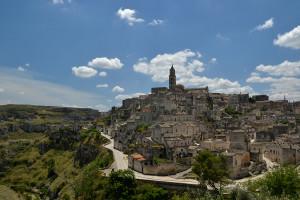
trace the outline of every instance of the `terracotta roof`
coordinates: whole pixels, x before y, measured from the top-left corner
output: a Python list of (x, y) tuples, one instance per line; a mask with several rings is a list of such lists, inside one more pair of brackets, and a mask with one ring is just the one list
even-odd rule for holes
[(146, 160), (143, 155), (136, 153), (135, 153), (131, 155), (134, 160)]

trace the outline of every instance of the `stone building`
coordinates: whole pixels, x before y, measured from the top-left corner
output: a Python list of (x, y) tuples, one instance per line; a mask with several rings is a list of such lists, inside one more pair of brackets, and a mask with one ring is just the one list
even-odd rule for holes
[(228, 168), (230, 173), (229, 174), (230, 178), (235, 179), (241, 178), (245, 177), (249, 175), (249, 170), (248, 168), (250, 164), (250, 153), (247, 151), (233, 151), (229, 152), (225, 152), (224, 155), (226, 157), (227, 163)]
[[(226, 155), (232, 178), (239, 178), (248, 175), (249, 162), (262, 164), (265, 157), (282, 164), (287, 163), (298, 163), (300, 159), (299, 147), (300, 143), (294, 136), (300, 135), (299, 115), (300, 111), (300, 102), (289, 103), (287, 100), (273, 101), (266, 95), (257, 95), (249, 98), (249, 94), (227, 94), (210, 92), (208, 87), (196, 88), (186, 88), (182, 85), (176, 83), (176, 66), (171, 66), (169, 73), (169, 87), (160, 87), (152, 88), (150, 94), (124, 100), (121, 107), (114, 107), (111, 111), (111, 135), (114, 139), (115, 148), (129, 153), (129, 165), (133, 169), (146, 174), (171, 174), (183, 168), (176, 166), (181, 162), (190, 167), (192, 158), (201, 150), (206, 149)], [(153, 162), (156, 158), (168, 160), (160, 165)], [(136, 128), (144, 125), (145, 130), (140, 131)]]

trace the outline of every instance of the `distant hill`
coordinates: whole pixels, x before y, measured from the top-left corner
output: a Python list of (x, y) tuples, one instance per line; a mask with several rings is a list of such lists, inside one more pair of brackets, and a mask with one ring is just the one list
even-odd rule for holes
[(43, 106), (27, 105), (23, 105), (9, 104), (7, 105), (0, 105), (0, 119), (4, 120), (8, 118), (23, 119), (30, 119), (38, 117), (52, 117), (56, 116), (58, 117), (63, 115), (66, 118), (72, 119), (76, 119), (76, 117), (85, 118), (92, 118), (101, 116), (101, 113), (99, 111), (88, 108), (59, 107), (51, 106)]

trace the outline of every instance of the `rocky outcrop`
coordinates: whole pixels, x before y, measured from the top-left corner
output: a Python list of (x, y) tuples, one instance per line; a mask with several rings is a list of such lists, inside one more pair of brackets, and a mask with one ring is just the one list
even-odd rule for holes
[(49, 147), (51, 148), (65, 150), (73, 150), (74, 148), (75, 143), (79, 142), (80, 140), (80, 136), (79, 132), (77, 132), (67, 129), (63, 129), (56, 132), (53, 132), (49, 134), (49, 141), (50, 139)]
[(26, 122), (22, 124), (21, 123), (20, 127), (24, 132), (33, 133), (31, 132), (42, 133), (46, 131), (50, 129), (49, 128), (46, 124), (35, 124), (28, 122)]
[(0, 126), (0, 137), (2, 137), (8, 134), (9, 132), (8, 128), (6, 126), (2, 126), (1, 128)]
[(80, 136), (79, 132), (76, 132), (66, 128), (65, 129), (61, 129), (57, 131), (49, 132), (47, 133), (49, 137), (49, 141), (40, 143), (38, 146), (40, 154), (42, 154), (46, 153), (49, 149), (68, 150), (74, 150), (75, 146), (76, 143), (80, 141)]
[(93, 145), (81, 144), (77, 150), (75, 154), (74, 163), (75, 165), (79, 165), (81, 167), (89, 163), (94, 160), (97, 156), (99, 152), (99, 151), (96, 146)]
[(251, 163), (248, 169), (249, 169), (249, 174), (253, 175), (257, 175), (267, 171), (267, 167), (266, 162), (251, 162)]

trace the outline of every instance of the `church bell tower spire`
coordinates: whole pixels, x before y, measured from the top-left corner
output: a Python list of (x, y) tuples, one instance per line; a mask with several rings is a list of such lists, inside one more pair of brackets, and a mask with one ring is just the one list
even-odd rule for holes
[(173, 89), (171, 90), (175, 89), (176, 85), (176, 73), (174, 68), (172, 64), (172, 67), (170, 68), (169, 79), (169, 89)]

